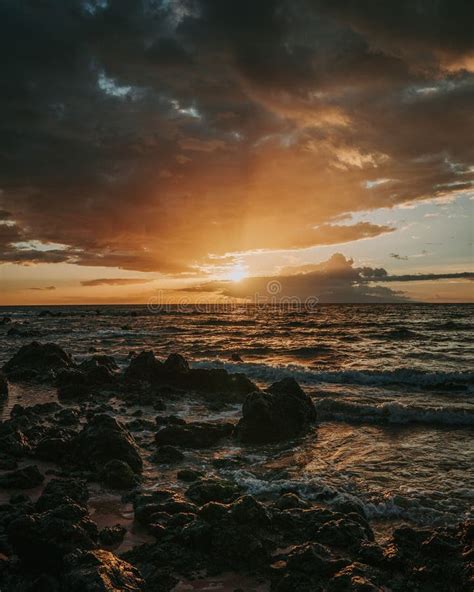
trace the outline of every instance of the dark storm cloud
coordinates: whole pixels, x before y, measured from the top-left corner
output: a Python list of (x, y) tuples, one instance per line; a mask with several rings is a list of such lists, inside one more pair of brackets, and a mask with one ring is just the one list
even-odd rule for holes
[[(46, 0), (39, 2), (4, 0), (0, 1), (0, 62), (2, 69), (0, 101), (0, 209), (0, 218), (17, 224), (0, 226), (0, 261), (22, 263), (65, 262), (189, 275), (212, 254), (267, 248), (294, 248), (368, 238), (392, 229), (366, 223), (340, 227), (334, 222), (353, 212), (435, 197), (449, 197), (472, 187), (474, 75), (472, 3), (443, 1), (359, 2), (292, 0), (171, 0)], [(64, 243), (64, 250), (40, 250), (15, 246), (19, 240)]]

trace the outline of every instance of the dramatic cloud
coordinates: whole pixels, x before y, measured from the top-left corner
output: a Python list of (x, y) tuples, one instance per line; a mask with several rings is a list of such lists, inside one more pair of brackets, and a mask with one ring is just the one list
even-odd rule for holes
[(81, 281), (81, 285), (91, 287), (108, 285), (111, 286), (136, 285), (141, 284), (145, 284), (154, 281), (149, 279), (133, 278), (100, 278), (96, 279)]
[[(0, 4), (0, 60), (3, 82), (0, 97), (0, 262), (26, 264), (61, 262), (190, 276), (213, 256), (262, 249), (294, 249), (370, 238), (392, 231), (392, 226), (366, 223), (345, 224), (353, 213), (440, 197), (451, 198), (472, 188), (474, 153), (472, 138), (474, 111), (473, 3), (433, 0), (387, 2), (326, 0), (52, 0), (29, 2), (4, 0)], [(64, 245), (53, 250), (36, 247), (49, 243)]]
[(278, 276), (244, 278), (238, 282), (226, 281), (203, 283), (185, 291), (199, 293), (216, 293), (225, 297), (246, 299), (258, 303), (310, 303), (343, 303), (358, 302), (362, 303), (405, 302), (410, 299), (402, 293), (377, 284), (381, 282), (402, 282), (450, 279), (474, 279), (474, 273), (389, 275), (384, 268), (354, 267), (354, 261), (337, 252), (325, 262), (303, 266), (284, 268)]

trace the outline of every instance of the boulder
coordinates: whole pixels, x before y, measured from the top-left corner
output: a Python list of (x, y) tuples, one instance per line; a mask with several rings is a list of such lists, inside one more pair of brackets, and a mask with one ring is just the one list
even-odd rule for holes
[(36, 465), (27, 465), (27, 466), (11, 471), (5, 473), (0, 476), (0, 488), (9, 489), (31, 489), (38, 486), (44, 481), (44, 477)]
[(47, 483), (41, 495), (36, 502), (35, 507), (36, 512), (41, 513), (55, 508), (67, 502), (75, 503), (82, 506), (86, 506), (89, 498), (89, 491), (84, 480), (71, 478), (69, 479), (53, 479)]
[(106, 463), (100, 473), (100, 481), (105, 485), (111, 488), (121, 490), (125, 490), (133, 488), (138, 482), (137, 476), (128, 464), (128, 463), (117, 459), (113, 459)]
[(102, 469), (106, 463), (112, 460), (119, 460), (127, 463), (134, 473), (140, 473), (142, 469), (142, 462), (138, 448), (134, 439), (121, 423), (107, 413), (92, 416), (82, 430), (75, 439), (73, 457), (76, 462), (93, 470)]
[(98, 534), (96, 525), (89, 518), (87, 509), (67, 499), (67, 502), (43, 513), (27, 514), (19, 517), (11, 522), (8, 527), (8, 539), (14, 551), (28, 567), (40, 568), (42, 572), (55, 571), (62, 569), (65, 556), (76, 550), (87, 550), (96, 548)]
[(185, 458), (183, 453), (175, 447), (170, 445), (163, 445), (158, 447), (157, 451), (155, 453), (152, 457), (152, 461), (156, 463), (163, 464), (170, 464), (180, 462)]
[(117, 546), (122, 543), (123, 540), (126, 533), (126, 528), (119, 524), (111, 527), (106, 527), (99, 532), (99, 541), (101, 545), (109, 547), (113, 547)]
[(14, 356), (3, 366), (3, 370), (7, 376), (16, 379), (52, 379), (60, 370), (74, 367), (74, 363), (70, 355), (57, 345), (53, 343), (42, 344), (37, 342), (22, 346)]
[(242, 397), (256, 389), (255, 384), (242, 374), (229, 374), (225, 369), (206, 369), (202, 368), (194, 369), (189, 368), (188, 362), (180, 354), (171, 354), (164, 363), (159, 362), (151, 351), (144, 351), (132, 359), (124, 375), (125, 380), (140, 381), (148, 382), (156, 386), (165, 387), (172, 387), (184, 392), (191, 391), (208, 395), (224, 395), (228, 397)]
[(145, 590), (145, 584), (138, 570), (130, 564), (108, 551), (104, 550), (95, 550), (91, 551), (80, 551), (67, 557), (66, 572), (63, 578), (63, 589), (69, 592), (141, 592)]
[(216, 478), (204, 478), (192, 483), (186, 492), (186, 496), (192, 501), (197, 504), (202, 505), (212, 501), (223, 503), (228, 503), (233, 501), (238, 498), (241, 492), (241, 488), (236, 484), (230, 481)]
[(265, 392), (257, 391), (249, 394), (243, 405), (242, 412), (242, 418), (236, 426), (236, 436), (244, 443), (260, 444), (281, 441), (296, 437), (306, 432), (316, 419), (316, 411), (312, 401), (293, 379), (285, 379), (274, 384)]
[(162, 363), (158, 361), (152, 351), (144, 351), (132, 358), (130, 363), (124, 374), (125, 381), (139, 381), (152, 382), (159, 377), (162, 371)]
[(160, 430), (155, 437), (155, 442), (159, 445), (169, 445), (180, 446), (188, 448), (207, 448), (215, 445), (224, 438), (230, 436), (233, 430), (233, 424), (229, 423), (219, 423), (195, 422), (182, 425), (169, 425)]
[(0, 450), (5, 454), (16, 457), (21, 457), (28, 453), (31, 449), (30, 444), (25, 434), (11, 421), (0, 423)]

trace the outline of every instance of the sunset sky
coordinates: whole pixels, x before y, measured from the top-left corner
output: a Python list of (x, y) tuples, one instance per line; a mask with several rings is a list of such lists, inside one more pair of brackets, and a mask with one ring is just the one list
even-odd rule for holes
[(254, 293), (268, 293), (269, 281), (277, 281), (280, 296), (314, 297), (323, 302), (427, 301), (432, 302), (473, 301), (474, 55), (474, 2), (466, 0), (103, 0), (0, 0), (0, 304), (57, 304), (145, 302), (158, 298), (171, 302), (253, 298)]

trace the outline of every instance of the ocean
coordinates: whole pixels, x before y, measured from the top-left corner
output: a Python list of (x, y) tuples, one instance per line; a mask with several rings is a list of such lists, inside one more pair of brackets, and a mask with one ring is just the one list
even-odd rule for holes
[[(363, 507), (365, 515), (381, 527), (400, 522), (423, 525), (453, 524), (470, 515), (474, 493), (474, 331), (473, 305), (375, 304), (369, 305), (323, 305), (304, 310), (289, 307), (215, 306), (162, 307), (156, 311), (143, 306), (2, 307), (0, 317), (11, 317), (11, 323), (0, 326), (0, 364), (6, 362), (21, 345), (34, 341), (57, 343), (79, 362), (96, 352), (113, 356), (121, 367), (127, 366), (131, 353), (152, 349), (160, 360), (175, 351), (184, 355), (193, 367), (216, 367), (243, 373), (263, 387), (286, 376), (294, 377), (315, 402), (319, 420), (313, 431), (299, 441), (284, 444), (242, 448), (236, 444), (219, 450), (186, 452), (188, 466), (237, 481), (251, 493), (296, 492), (305, 499), (322, 501), (349, 500)], [(210, 409), (197, 400), (172, 401), (166, 411), (188, 419), (237, 420), (241, 411), (240, 404)], [(4, 420), (15, 403), (30, 404), (56, 399), (54, 387), (12, 384), (9, 399), (0, 410)], [(172, 471), (149, 462), (144, 466), (149, 488), (177, 487)], [(102, 514), (103, 522), (126, 516), (130, 508), (113, 506), (97, 491), (95, 520)], [(129, 418), (117, 403), (116, 415), (125, 422)], [(156, 410), (143, 408), (143, 418), (156, 416)]]

